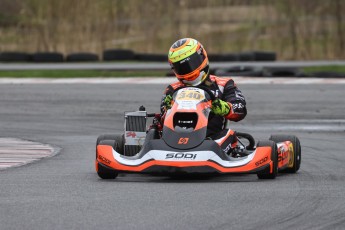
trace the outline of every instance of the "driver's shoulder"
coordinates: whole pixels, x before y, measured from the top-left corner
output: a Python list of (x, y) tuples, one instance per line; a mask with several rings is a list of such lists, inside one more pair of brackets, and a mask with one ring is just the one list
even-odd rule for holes
[(210, 80), (215, 83), (219, 86), (225, 87), (225, 85), (229, 83), (234, 84), (234, 82), (232, 78), (230, 77), (219, 77), (214, 75), (210, 75)]
[(172, 83), (168, 86), (170, 87), (174, 90), (180, 87), (184, 86), (184, 84), (183, 84), (179, 81)]
[(180, 87), (184, 86), (181, 82), (177, 81), (177, 82), (172, 83), (167, 86), (164, 92), (164, 95), (172, 95), (175, 90)]

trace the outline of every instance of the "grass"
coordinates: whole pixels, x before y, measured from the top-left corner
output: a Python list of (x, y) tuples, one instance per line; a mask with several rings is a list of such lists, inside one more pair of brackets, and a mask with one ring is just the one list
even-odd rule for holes
[(345, 73), (345, 66), (339, 65), (331, 65), (329, 66), (320, 66), (308, 67), (304, 67), (303, 70), (305, 73), (320, 72), (330, 72)]
[(0, 71), (0, 77), (5, 78), (5, 77), (22, 78), (83, 78), (104, 77), (163, 77), (167, 75), (167, 71), (121, 71), (99, 70), (16, 70), (14, 71)]
[[(116, 71), (112, 70), (16, 70), (12, 71), (0, 71), (0, 78), (10, 77), (17, 78), (83, 78), (106, 77), (110, 78), (115, 77), (163, 77), (167, 76), (168, 71), (157, 71), (151, 70), (143, 71), (145, 70), (137, 71), (130, 71), (120, 70)], [(303, 72), (307, 73), (320, 72), (330, 72), (345, 73), (345, 66), (335, 65), (331, 65), (329, 66), (324, 66), (306, 67), (302, 68)]]
[[(39, 51), (56, 51), (61, 52), (65, 55), (75, 52), (91, 52), (100, 55), (106, 49), (130, 49), (140, 53), (166, 53), (171, 44), (179, 38), (186, 37), (194, 37), (201, 41), (209, 53), (227, 53), (261, 49), (277, 52), (279, 60), (337, 60), (344, 59), (345, 52), (340, 48), (344, 42), (344, 37), (341, 29), (345, 27), (343, 14), (345, 1), (337, 0), (330, 1), (318, 0), (301, 2), (312, 2), (312, 4), (301, 4), (297, 1), (282, 0), (278, 1), (256, 0), (249, 1), (229, 0), (220, 0), (156, 1), (148, 8), (146, 1), (135, 0), (119, 1), (112, 0), (94, 1), (76, 1), (72, 8), (70, 0), (47, 0), (43, 1), (35, 0), (0, 0), (0, 52), (7, 51), (21, 51), (31, 53)], [(296, 53), (291, 49), (296, 46)]]

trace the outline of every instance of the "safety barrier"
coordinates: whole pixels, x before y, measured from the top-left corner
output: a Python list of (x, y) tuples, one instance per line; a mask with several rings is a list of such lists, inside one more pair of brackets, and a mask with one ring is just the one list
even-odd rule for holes
[[(65, 58), (61, 52), (38, 52), (34, 53), (18, 52), (0, 52), (0, 62), (30, 62), (41, 63), (48, 62), (52, 63), (65, 62), (82, 62), (95, 61), (93, 62), (102, 61), (137, 61), (160, 62), (167, 62), (167, 54), (145, 53), (135, 53), (134, 51), (127, 49), (107, 49), (109, 50), (104, 50), (101, 58), (96, 54), (88, 52), (83, 52), (67, 54)], [(211, 62), (216, 62), (259, 61), (276, 61), (277, 56), (275, 52), (261, 51), (250, 51), (252, 52), (229, 53), (221, 54), (217, 54), (211, 53), (208, 55)]]

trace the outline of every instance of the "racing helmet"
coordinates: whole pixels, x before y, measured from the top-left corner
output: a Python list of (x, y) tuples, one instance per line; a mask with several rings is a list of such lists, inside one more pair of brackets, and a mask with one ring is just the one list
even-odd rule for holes
[(184, 38), (175, 42), (171, 47), (169, 51), (168, 58), (170, 65), (176, 76), (179, 81), (186, 85), (191, 86), (195, 86), (199, 85), (206, 80), (209, 72), (209, 61), (206, 52), (201, 43), (196, 40), (192, 38)]

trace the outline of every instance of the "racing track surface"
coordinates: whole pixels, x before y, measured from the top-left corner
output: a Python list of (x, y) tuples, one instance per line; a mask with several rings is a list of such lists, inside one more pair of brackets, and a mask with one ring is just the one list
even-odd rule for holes
[(345, 131), (344, 98), (345, 98), (344, 84), (323, 85), (319, 84), (309, 85), (253, 85), (249, 84), (239, 85), (247, 99), (249, 113), (246, 119), (240, 123), (233, 124), (233, 128), (243, 131), (249, 131), (258, 139), (267, 139), (271, 133), (282, 133), (295, 134), (300, 138), (302, 146), (302, 163), (300, 171), (294, 175), (281, 175), (276, 180), (266, 181), (258, 180), (256, 175), (230, 175), (206, 178), (175, 179), (140, 175), (121, 175), (117, 180), (107, 181), (99, 179), (94, 171), (95, 142), (98, 135), (105, 133), (121, 132), (123, 128), (123, 111), (131, 111), (144, 104), (151, 113), (157, 110), (164, 85), (82, 84), (0, 84), (0, 137), (21, 138), (48, 144), (62, 148), (59, 154), (25, 166), (0, 171), (0, 229), (345, 229), (345, 155), (343, 151)]

